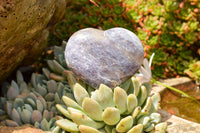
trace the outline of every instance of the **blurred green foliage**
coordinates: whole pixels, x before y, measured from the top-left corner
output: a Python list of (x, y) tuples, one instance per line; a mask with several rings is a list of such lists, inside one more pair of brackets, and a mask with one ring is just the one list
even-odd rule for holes
[(122, 27), (130, 30), (137, 34), (141, 40), (144, 46), (145, 50), (145, 57), (149, 58), (152, 53), (155, 52), (155, 55), (152, 68), (154, 78), (156, 77), (160, 78), (173, 77), (183, 75), (185, 70), (188, 68), (191, 61), (197, 58), (200, 58), (197, 52), (200, 47), (200, 4), (199, 0), (102, 0), (74, 0), (71, 4), (66, 10), (66, 15), (64, 20), (57, 25), (54, 34), (53, 40), (67, 40), (75, 32), (80, 29), (88, 27), (92, 27), (99, 28), (104, 30), (115, 27)]

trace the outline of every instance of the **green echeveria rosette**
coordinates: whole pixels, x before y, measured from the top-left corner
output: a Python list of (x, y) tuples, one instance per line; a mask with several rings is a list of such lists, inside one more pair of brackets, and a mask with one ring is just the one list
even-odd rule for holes
[[(78, 83), (75, 83), (72, 88), (74, 97), (73, 99), (67, 96), (63, 96), (62, 98), (65, 104), (66, 105), (58, 104), (56, 105), (57, 109), (62, 113), (65, 118), (61, 117), (60, 116), (56, 122), (57, 126), (53, 131), (54, 133), (58, 133), (64, 130), (68, 132), (94, 133), (103, 133), (101, 132), (110, 133), (124, 132), (131, 133), (142, 133), (143, 131), (148, 132), (155, 132), (164, 133), (168, 124), (164, 123), (160, 123), (161, 117), (159, 113), (156, 113), (160, 106), (160, 96), (158, 93), (149, 95), (151, 85), (146, 84), (141, 86), (135, 77), (133, 77), (124, 83), (121, 87), (117, 87), (113, 89), (113, 90), (102, 83), (97, 90), (89, 92)], [(124, 87), (125, 89), (121, 88)]]

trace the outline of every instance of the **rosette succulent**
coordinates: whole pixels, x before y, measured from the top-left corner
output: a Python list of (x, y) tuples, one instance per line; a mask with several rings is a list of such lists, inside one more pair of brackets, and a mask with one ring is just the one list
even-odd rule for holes
[(68, 132), (94, 133), (101, 133), (103, 132), (108, 133), (123, 132), (132, 133), (153, 132), (157, 132), (164, 133), (166, 129), (167, 123), (160, 123), (161, 117), (159, 113), (156, 113), (160, 106), (160, 96), (158, 93), (150, 95), (150, 86), (144, 84), (140, 85), (136, 78), (132, 76), (132, 78), (124, 83), (121, 87), (117, 87), (112, 89), (102, 83), (98, 89), (90, 93), (83, 87), (78, 83), (74, 84), (72, 89), (73, 91), (74, 99), (67, 96), (63, 96), (62, 98), (65, 104), (66, 105), (58, 104), (56, 105), (57, 109), (67, 118), (60, 117), (56, 122), (57, 126), (53, 131), (54, 133), (61, 132), (62, 129)]
[(35, 126), (44, 130), (51, 130), (55, 125), (55, 117), (54, 117), (57, 113), (56, 109), (55, 104), (62, 103), (61, 97), (67, 93), (71, 93), (71, 90), (60, 82), (56, 82), (56, 81), (51, 79), (47, 80), (47, 79), (44, 75), (38, 74), (33, 73), (31, 79), (31, 83), (27, 84), (23, 79), (23, 77), (20, 71), (18, 71), (17, 74), (17, 82), (13, 81), (12, 81), (11, 85), (4, 86), (4, 90), (6, 87), (7, 89), (5, 96), (6, 97), (1, 97), (1, 107), (0, 111), (2, 116), (8, 115), (8, 117), (12, 120), (6, 119), (5, 122), (7, 126), (19, 126), (23, 124), (31, 124)]
[(59, 113), (54, 105), (63, 103), (61, 98), (64, 94), (70, 97), (73, 97), (71, 88), (70, 90), (66, 78), (72, 76), (69, 71), (65, 71), (64, 76), (62, 75), (62, 71), (66, 70), (66, 64), (64, 58), (64, 50), (60, 47), (54, 46), (54, 60), (48, 60), (47, 63), (49, 68), (42, 68), (43, 74), (38, 74), (34, 73), (32, 74), (30, 82), (28, 83), (25, 82), (22, 73), (18, 70), (16, 76), (17, 81), (12, 80), (11, 84), (5, 83), (2, 88), (4, 96), (5, 97), (1, 97), (0, 104), (0, 119), (2, 120), (7, 119), (4, 121), (7, 126), (19, 126), (23, 124), (31, 124), (35, 126), (44, 130), (52, 130), (55, 125), (55, 115)]

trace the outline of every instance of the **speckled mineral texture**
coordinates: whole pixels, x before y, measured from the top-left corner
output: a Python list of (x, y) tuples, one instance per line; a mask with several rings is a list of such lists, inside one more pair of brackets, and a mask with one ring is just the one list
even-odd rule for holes
[(142, 63), (144, 55), (144, 52), (142, 44), (138, 37), (130, 31), (123, 28), (113, 28), (105, 31), (92, 28), (87, 28), (78, 31), (72, 35), (68, 41), (65, 52), (65, 56), (67, 63), (68, 67), (75, 73), (77, 77), (83, 80), (95, 88), (96, 88), (102, 83), (107, 85), (110, 87), (114, 87), (120, 84), (135, 74), (140, 67)]
[(49, 34), (50, 27), (46, 25), (52, 26), (61, 19), (65, 12), (66, 4), (67, 0), (0, 0), (0, 81), (4, 80), (11, 72), (25, 60), (26, 63), (33, 63), (33, 59), (38, 57), (42, 52), (46, 46), (46, 42)]

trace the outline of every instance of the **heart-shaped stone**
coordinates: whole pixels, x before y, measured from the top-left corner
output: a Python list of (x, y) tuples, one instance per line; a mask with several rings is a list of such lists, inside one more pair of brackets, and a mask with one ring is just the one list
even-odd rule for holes
[(110, 87), (114, 87), (120, 84), (132, 76), (137, 72), (141, 65), (143, 61), (144, 56), (144, 52), (142, 44), (138, 37), (130, 31), (126, 29), (117, 27), (118, 28), (113, 28), (105, 31), (97, 29), (92, 28), (88, 28), (80, 30), (73, 34), (68, 41), (65, 51), (65, 56), (68, 67), (74, 72), (77, 77), (83, 80), (95, 88), (98, 88), (101, 83), (102, 83)]

